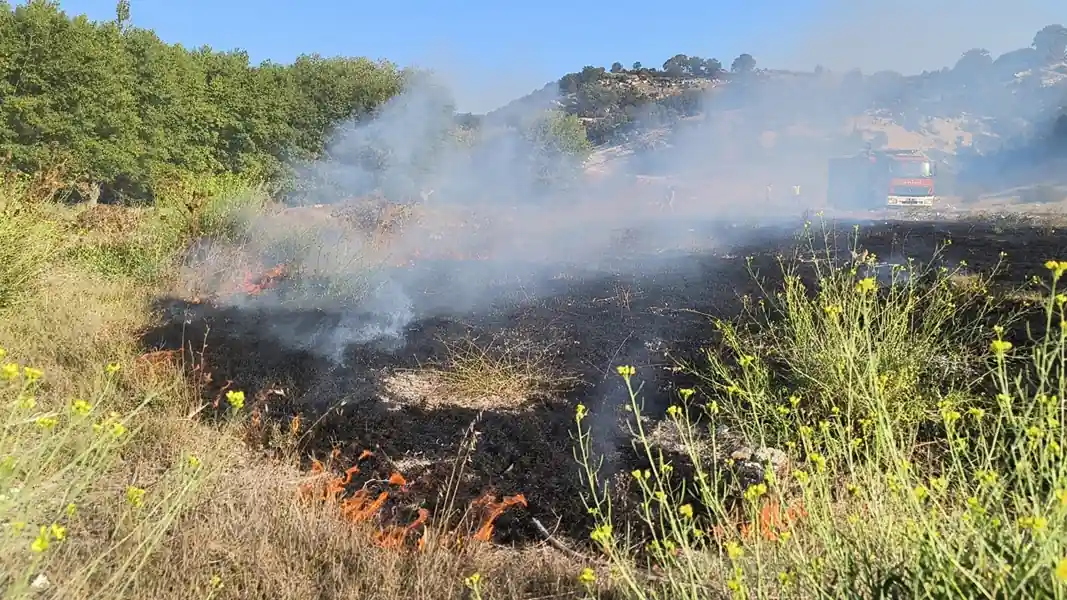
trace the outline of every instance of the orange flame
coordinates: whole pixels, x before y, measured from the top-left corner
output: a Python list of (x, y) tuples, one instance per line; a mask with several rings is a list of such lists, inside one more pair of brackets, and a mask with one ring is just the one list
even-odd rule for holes
[(247, 272), (242, 287), (245, 293), (252, 295), (258, 294), (268, 289), (275, 287), (279, 281), (288, 274), (288, 268), (284, 265), (278, 265), (257, 276), (252, 272)]
[[(346, 489), (355, 475), (360, 473), (360, 467), (356, 463), (338, 475), (329, 476), (324, 483), (316, 477), (316, 481), (309, 481), (299, 485), (299, 497), (305, 501), (316, 501), (338, 508), (342, 519), (354, 524), (386, 519), (381, 512), (392, 493), (387, 489), (374, 494), (365, 487), (346, 497)], [(495, 494), (487, 493), (472, 502), (471, 507), (476, 509), (480, 516), (477, 530), (467, 539), (485, 543), (491, 540), (495, 522), (504, 511), (513, 506), (528, 506), (524, 495), (506, 496), (499, 502), (495, 501)], [(414, 521), (407, 525), (395, 525), (381, 526), (373, 537), (378, 545), (389, 548), (401, 548), (428, 520), (430, 515), (428, 509), (420, 508)], [(400, 491), (406, 490), (410, 482), (399, 472), (394, 472), (385, 480), (376, 480)], [(315, 458), (312, 462), (310, 471), (312, 476), (321, 476), (327, 472), (327, 466)], [(424, 534), (415, 541), (415, 548), (422, 550), (425, 546), (426, 540)], [(374, 455), (368, 450), (364, 450), (357, 459), (357, 463)], [(330, 454), (330, 464), (340, 455), (340, 449), (334, 449)], [(464, 540), (462, 536), (458, 536), (456, 542), (462, 544)]]
[(803, 504), (802, 500), (797, 500), (783, 510), (781, 504), (774, 499), (764, 504), (760, 511), (758, 521), (750, 524), (743, 524), (740, 529), (741, 537), (746, 538), (759, 533), (766, 541), (777, 541), (782, 533), (793, 529), (795, 525), (808, 516)]
[(496, 520), (507, 508), (518, 505), (525, 507), (528, 505), (524, 495), (520, 494), (513, 496), (507, 496), (503, 498), (502, 502), (494, 502), (492, 494), (487, 493), (473, 502), (473, 506), (485, 507), (480, 526), (472, 537), (472, 540), (486, 542), (490, 541)]

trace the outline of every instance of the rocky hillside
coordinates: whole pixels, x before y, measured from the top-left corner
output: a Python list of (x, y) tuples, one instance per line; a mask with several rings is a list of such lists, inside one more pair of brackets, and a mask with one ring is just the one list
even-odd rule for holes
[[(1049, 133), (1067, 98), (1067, 28), (1052, 24), (1036, 33), (1030, 46), (994, 57), (980, 47), (966, 52), (954, 65), (912, 76), (889, 71), (865, 74), (857, 70), (841, 73), (818, 69), (804, 73), (759, 68), (754, 58), (746, 54), (735, 59), (727, 71), (718, 60), (676, 55), (656, 69), (637, 64), (625, 69), (619, 62), (609, 68), (589, 66), (485, 116), (506, 121), (528, 110), (556, 106), (580, 118), (597, 150), (592, 163), (682, 146), (692, 147), (692, 138), (700, 137), (702, 154), (727, 150), (746, 155), (784, 153), (815, 143), (821, 151), (838, 152), (857, 150), (867, 143), (875, 147), (917, 147), (946, 155), (986, 153)], [(730, 139), (731, 148), (708, 148), (712, 134)]]

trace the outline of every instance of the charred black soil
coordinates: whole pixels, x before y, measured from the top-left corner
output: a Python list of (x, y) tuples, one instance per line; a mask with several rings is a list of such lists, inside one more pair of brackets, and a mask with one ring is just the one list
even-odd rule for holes
[[(742, 295), (760, 293), (748, 267), (757, 270), (773, 290), (779, 255), (792, 256), (797, 244), (795, 230), (709, 227), (693, 235), (696, 247), (704, 236), (708, 249), (637, 256), (620, 250), (616, 265), (552, 265), (558, 276), (546, 278), (544, 265), (511, 271), (542, 275), (535, 295), (520, 283), (501, 282), (485, 288), (480, 296), (492, 300), (471, 305), (468, 293), (448, 287), (465, 267), (444, 260), (415, 264), (419, 277), (398, 270), (396, 280), (427, 283), (433, 273), (440, 284), (409, 290), (414, 316), (400, 339), (347, 345), (331, 357), (317, 340), (372, 315), (337, 311), (199, 303), (173, 298), (159, 300), (164, 323), (144, 336), (145, 349), (204, 350), (203, 361), (212, 374), (215, 389), (228, 382), (247, 393), (250, 402), (268, 389), (284, 389), (285, 397), (274, 396), (263, 406), (266, 418), (284, 421), (301, 412), (305, 424), (315, 423), (305, 451), (321, 457), (337, 446), (350, 461), (367, 448), (394, 462), (381, 464), (377, 477), (401, 463), (411, 484), (406, 500), (433, 510), (465, 433), (472, 423), (479, 436), (460, 495), (467, 500), (489, 489), (501, 494), (525, 494), (529, 508), (505, 514), (497, 526), (497, 541), (518, 541), (537, 538), (530, 516), (565, 535), (586, 538), (586, 512), (580, 501), (580, 484), (571, 452), (575, 405), (580, 401), (589, 408), (600, 443), (618, 447), (620, 457), (634, 454), (617, 428), (616, 410), (628, 397), (614, 366), (635, 365), (646, 412), (660, 419), (676, 388), (687, 383), (672, 372), (667, 352), (677, 358), (697, 358), (714, 336), (708, 317), (728, 318), (739, 313)], [(520, 411), (418, 401), (398, 401), (384, 383), (388, 375), (447, 361), (448, 344), (472, 338), (489, 347), (506, 347), (514, 341), (536, 344), (550, 356), (552, 370), (577, 379), (567, 393), (539, 396)], [(858, 245), (887, 261), (929, 260), (938, 246), (952, 240), (940, 253), (944, 263), (986, 272), (1002, 260), (997, 284), (1012, 287), (1044, 272), (1044, 261), (1067, 256), (1067, 239), (1048, 229), (961, 222), (866, 222), (860, 226)], [(836, 226), (840, 253), (848, 254), (852, 223)]]

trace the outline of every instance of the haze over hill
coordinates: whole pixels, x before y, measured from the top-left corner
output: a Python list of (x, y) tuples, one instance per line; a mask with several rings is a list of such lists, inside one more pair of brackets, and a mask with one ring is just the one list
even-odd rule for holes
[[(686, 171), (704, 171), (717, 165), (747, 168), (797, 166), (810, 170), (830, 155), (857, 151), (866, 146), (920, 148), (961, 169), (970, 161), (1005, 151), (1018, 154), (1018, 146), (1030, 147), (1052, 134), (1067, 97), (1067, 29), (1055, 23), (1037, 31), (1027, 46), (995, 56), (981, 47), (981, 38), (952, 65), (911, 75), (894, 72), (833, 71), (819, 67), (807, 72), (766, 68), (746, 53), (725, 64), (717, 59), (678, 54), (657, 65), (615, 63), (607, 67), (588, 66), (484, 116), (487, 124), (510, 123), (529, 111), (557, 107), (581, 120), (597, 148), (587, 165), (593, 170), (681, 176)], [(790, 179), (804, 179), (803, 174), (791, 174)]]

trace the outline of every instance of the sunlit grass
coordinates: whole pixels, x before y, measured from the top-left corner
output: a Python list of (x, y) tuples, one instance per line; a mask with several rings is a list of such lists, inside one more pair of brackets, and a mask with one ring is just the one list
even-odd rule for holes
[[(782, 258), (780, 284), (765, 286), (737, 320), (714, 322), (704, 360), (677, 365), (698, 383), (682, 391), (665, 416), (681, 447), (668, 453), (645, 427), (638, 369), (620, 365), (638, 468), (625, 475), (636, 502), (623, 503), (608, 466), (600, 464), (590, 409), (577, 408), (574, 445), (592, 518), (591, 548), (566, 552), (501, 548), (489, 544), (495, 517), (526, 500), (487, 495), (468, 507), (455, 500), (455, 487), (478, 450), (473, 442), (458, 456), (437, 515), (410, 505), (411, 518), (388, 520), (379, 493), (344, 487), (348, 464), (301, 473), (299, 435), (289, 430), (288, 454), (263, 459), (244, 444), (259, 400), (234, 389), (221, 396), (221, 420), (203, 421), (204, 402), (179, 354), (155, 362), (142, 356), (137, 336), (154, 322), (150, 300), (173, 286), (193, 237), (205, 236), (234, 251), (274, 248), (280, 263), (326, 274), (366, 272), (356, 241), (329, 261), (314, 254), (321, 240), (250, 235), (249, 225), (274, 210), (261, 190), (224, 181), (183, 184), (156, 208), (114, 214), (112, 230), (84, 212), (17, 197), (27, 191), (4, 191), (11, 218), (0, 223), (0, 403), (0, 572), (3, 597), (123, 598), (512, 597), (709, 598), (854, 597), (1010, 598), (1067, 597), (1067, 474), (1063, 398), (1067, 393), (1066, 264), (1045, 264), (1044, 288), (1028, 287), (1027, 301), (1045, 308), (1041, 333), (1027, 340), (1016, 315), (1005, 311), (990, 274), (912, 262), (888, 270), (868, 254), (840, 260), (825, 235), (807, 231), (803, 262)], [(452, 395), (525, 398), (574, 383), (554, 371), (550, 353), (525, 347), (483, 347), (472, 342), (453, 346), (438, 374)], [(386, 481), (387, 498), (405, 498), (406, 473)], [(328, 295), (356, 303), (368, 284), (354, 278), (353, 291)], [(785, 461), (763, 459), (779, 449)]]
[[(651, 442), (639, 419), (633, 420), (634, 443), (649, 465), (632, 473), (632, 486), (642, 499), (635, 515), (616, 515), (598, 469), (584, 407), (576, 414), (577, 456), (589, 485), (586, 500), (598, 523), (591, 536), (629, 597), (708, 598), (719, 594), (736, 598), (818, 597), (1049, 598), (1067, 597), (1067, 464), (1063, 461), (1067, 341), (1062, 280), (1067, 264), (1051, 262), (1045, 305), (1049, 332), (1020, 351), (1004, 337), (1006, 329), (952, 321), (964, 299), (952, 293), (953, 273), (937, 270), (922, 284), (872, 284), (854, 264), (817, 272), (807, 285), (788, 266), (782, 290), (771, 290), (776, 312), (755, 328), (723, 327), (725, 355), (709, 351), (706, 364), (685, 366), (701, 375), (702, 386), (684, 390), (666, 415), (686, 448), (682, 456), (669, 456)], [(758, 481), (738, 482), (732, 459), (709, 460), (700, 447), (722, 426), (740, 424), (751, 447), (773, 440), (788, 452), (788, 466), (780, 472), (769, 466)], [(935, 379), (937, 358), (980, 343), (982, 351), (969, 358), (982, 369), (977, 378)], [(635, 416), (642, 411), (633, 367), (620, 367)]]

